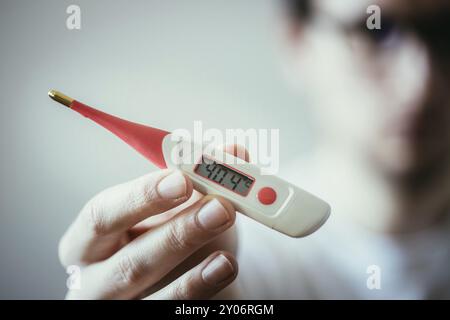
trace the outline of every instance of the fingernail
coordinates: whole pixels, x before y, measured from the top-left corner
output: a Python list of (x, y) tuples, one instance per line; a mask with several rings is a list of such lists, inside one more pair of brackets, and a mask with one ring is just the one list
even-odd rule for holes
[(202, 273), (202, 277), (205, 282), (211, 285), (217, 285), (230, 277), (234, 274), (234, 268), (231, 262), (222, 254), (220, 254), (215, 258), (203, 269)]
[(198, 213), (197, 218), (198, 216), (198, 222), (206, 229), (213, 230), (218, 228), (222, 226), (228, 222), (230, 218), (228, 212), (220, 202), (216, 199), (212, 199), (203, 206)]
[(185, 178), (182, 173), (178, 171), (174, 171), (174, 172), (165, 177), (158, 183), (157, 187), (157, 191), (159, 195), (163, 198), (168, 199), (177, 199), (182, 197), (186, 195), (186, 182)]

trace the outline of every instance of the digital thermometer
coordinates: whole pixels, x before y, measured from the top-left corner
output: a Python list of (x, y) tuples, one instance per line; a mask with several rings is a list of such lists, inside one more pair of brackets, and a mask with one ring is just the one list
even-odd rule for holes
[[(104, 127), (116, 135), (160, 168), (171, 168), (180, 170), (191, 179), (196, 190), (205, 194), (213, 194), (222, 196), (231, 202), (236, 210), (261, 223), (284, 234), (294, 237), (301, 237), (310, 234), (318, 229), (327, 219), (330, 213), (330, 206), (321, 199), (274, 175), (262, 175), (259, 166), (241, 160), (218, 149), (205, 152), (201, 144), (181, 139), (166, 131), (127, 121), (95, 109), (79, 102), (59, 92), (51, 90), (48, 95), (53, 99), (63, 104)], [(197, 150), (203, 151), (198, 154)]]

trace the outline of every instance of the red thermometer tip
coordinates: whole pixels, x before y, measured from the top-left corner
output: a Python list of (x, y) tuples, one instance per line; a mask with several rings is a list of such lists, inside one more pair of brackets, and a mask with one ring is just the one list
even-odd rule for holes
[(95, 109), (77, 101), (55, 90), (51, 90), (48, 94), (54, 100), (72, 109), (102, 126), (117, 136), (153, 163), (160, 168), (167, 168), (162, 149), (163, 139), (169, 132), (125, 120)]

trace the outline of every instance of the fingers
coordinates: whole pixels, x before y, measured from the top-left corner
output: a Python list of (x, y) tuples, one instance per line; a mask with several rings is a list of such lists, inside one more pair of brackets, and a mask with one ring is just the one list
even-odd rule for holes
[(177, 279), (167, 286), (146, 298), (147, 299), (179, 300), (196, 299), (207, 299), (212, 297), (221, 290), (230, 284), (236, 278), (238, 271), (238, 266), (236, 261), (230, 253), (224, 252), (215, 252), (198, 265)]
[(192, 183), (179, 171), (164, 170), (152, 173), (127, 183), (110, 188), (95, 196), (82, 210), (78, 217), (63, 237), (59, 248), (61, 262), (65, 265), (77, 263), (86, 264), (107, 258), (119, 248), (124, 241), (125, 231), (139, 222), (149, 217), (163, 212), (179, 205), (188, 199), (192, 193)]
[[(170, 210), (163, 215), (158, 217), (158, 219), (146, 220), (140, 223), (135, 226), (129, 231), (131, 239), (133, 239), (144, 233), (156, 225), (164, 223), (184, 208), (199, 200), (202, 194), (194, 190), (192, 195), (189, 200), (184, 203), (176, 208)], [(227, 153), (231, 154), (248, 162), (250, 161), (249, 153), (244, 146), (234, 144), (232, 145), (222, 146), (223, 150)]]
[(136, 297), (140, 292), (156, 283), (180, 263), (195, 251), (233, 225), (235, 218), (235, 211), (229, 202), (221, 198), (207, 196), (196, 203), (182, 211), (175, 217), (166, 223), (142, 235), (121, 249), (103, 264), (100, 279), (87, 280), (87, 284), (95, 283), (95, 287), (104, 288), (104, 291), (99, 294), (103, 298), (127, 299)]

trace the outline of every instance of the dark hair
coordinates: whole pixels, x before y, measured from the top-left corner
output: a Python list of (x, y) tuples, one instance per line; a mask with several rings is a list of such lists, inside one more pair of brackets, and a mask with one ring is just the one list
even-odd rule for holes
[(309, 0), (282, 0), (286, 9), (288, 16), (296, 20), (304, 20), (310, 17), (311, 13), (311, 1)]

